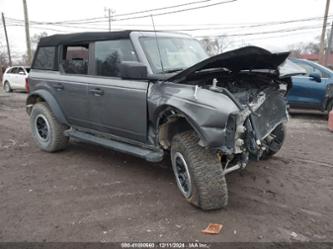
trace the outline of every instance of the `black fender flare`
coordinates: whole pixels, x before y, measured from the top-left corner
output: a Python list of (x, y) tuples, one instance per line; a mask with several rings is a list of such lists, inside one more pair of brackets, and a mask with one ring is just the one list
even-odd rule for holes
[(168, 111), (173, 110), (178, 114), (180, 114), (188, 123), (192, 128), (199, 138), (199, 144), (202, 146), (206, 146), (207, 144), (207, 140), (203, 134), (200, 128), (201, 127), (197, 125), (197, 123), (188, 116), (181, 110), (171, 105), (165, 105), (158, 107), (154, 114), (153, 121), (155, 122), (153, 122), (155, 130), (158, 131), (160, 126), (160, 121), (161, 117), (167, 113)]
[(36, 102), (37, 104), (39, 98), (46, 102), (55, 116), (58, 122), (68, 125), (68, 123), (66, 118), (60, 106), (56, 100), (56, 99), (51, 93), (46, 90), (42, 89), (39, 89), (29, 94), (27, 98), (26, 103), (27, 113), (30, 115), (32, 107)]

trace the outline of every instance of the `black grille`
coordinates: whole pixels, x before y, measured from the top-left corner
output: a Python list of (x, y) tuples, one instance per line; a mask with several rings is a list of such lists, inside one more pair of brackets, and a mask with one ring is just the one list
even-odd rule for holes
[(286, 107), (286, 102), (285, 98), (278, 93), (273, 93), (268, 95), (264, 103), (256, 110), (255, 114), (251, 114), (252, 124), (255, 130), (256, 135), (258, 139), (262, 139), (266, 137), (277, 125), (284, 121), (288, 119)]

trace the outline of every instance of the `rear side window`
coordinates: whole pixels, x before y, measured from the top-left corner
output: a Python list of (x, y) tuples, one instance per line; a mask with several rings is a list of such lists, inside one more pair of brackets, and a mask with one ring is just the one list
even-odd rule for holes
[(63, 59), (62, 63), (65, 73), (74, 74), (87, 74), (88, 70), (89, 47), (89, 44), (84, 45), (65, 46), (63, 52)]
[(14, 68), (9, 69), (7, 73), (12, 73), (10, 74), (16, 73), (14, 72), (18, 69), (16, 67), (12, 67)]
[(118, 40), (102, 41), (95, 43), (95, 50), (96, 72), (97, 75), (105, 76), (118, 77), (120, 72), (119, 69), (119, 64), (123, 61), (138, 61), (137, 56), (132, 45), (131, 41), (127, 39)]
[(33, 68), (37, 69), (52, 70), (54, 69), (55, 61), (55, 57), (56, 47), (39, 47), (38, 51), (37, 49), (36, 59), (35, 57)]

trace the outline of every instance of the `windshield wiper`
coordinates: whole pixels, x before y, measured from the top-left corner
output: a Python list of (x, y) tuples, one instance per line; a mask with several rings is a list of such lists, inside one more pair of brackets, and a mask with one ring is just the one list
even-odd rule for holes
[(175, 68), (173, 69), (165, 70), (161, 73), (171, 73), (184, 70), (184, 68)]

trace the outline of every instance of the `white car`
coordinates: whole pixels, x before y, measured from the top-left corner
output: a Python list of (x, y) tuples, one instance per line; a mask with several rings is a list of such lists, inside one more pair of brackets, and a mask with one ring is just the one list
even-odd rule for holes
[(4, 73), (2, 82), (4, 91), (6, 92), (10, 92), (14, 90), (20, 90), (29, 91), (28, 86), (29, 88), (28, 79), (28, 74), (31, 68), (27, 67), (19, 66), (13, 66), (15, 67), (10, 67), (6, 69), (5, 73)]

